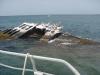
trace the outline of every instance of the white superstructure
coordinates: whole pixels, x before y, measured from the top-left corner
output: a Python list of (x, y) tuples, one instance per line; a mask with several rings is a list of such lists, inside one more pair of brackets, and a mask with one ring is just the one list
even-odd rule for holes
[(34, 28), (37, 24), (33, 23), (23, 23), (23, 24), (19, 26), (14, 28), (13, 30), (20, 31), (18, 33), (14, 34), (14, 36), (19, 37), (21, 36), (30, 30)]

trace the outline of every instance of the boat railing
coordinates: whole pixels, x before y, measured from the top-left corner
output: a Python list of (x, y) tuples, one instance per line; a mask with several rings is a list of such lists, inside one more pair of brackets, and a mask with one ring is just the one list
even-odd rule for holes
[[(12, 69), (17, 70), (21, 70), (22, 71), (22, 75), (25, 75), (25, 71), (29, 71), (33, 72), (34, 75), (53, 75), (55, 74), (45, 73), (47, 72), (42, 72), (37, 70), (35, 60), (34, 59), (42, 60), (55, 62), (63, 64), (67, 67), (72, 71), (74, 75), (80, 75), (80, 74), (71, 64), (64, 60), (55, 58), (46, 57), (33, 55), (29, 54), (30, 53), (25, 54), (21, 53), (11, 52), (0, 50), (0, 53), (3, 54), (12, 55), (26, 58), (24, 59), (24, 63), (23, 68), (20, 68), (7, 65), (0, 62), (0, 66), (1, 66)], [(32, 65), (32, 69), (26, 69), (27, 61), (27, 59), (30, 59)]]

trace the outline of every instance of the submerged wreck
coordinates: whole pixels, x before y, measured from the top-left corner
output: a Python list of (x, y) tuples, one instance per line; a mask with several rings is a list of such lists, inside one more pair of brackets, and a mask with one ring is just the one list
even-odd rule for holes
[(12, 29), (7, 29), (1, 32), (0, 33), (1, 34), (0, 37), (5, 38), (3, 39), (9, 38), (13, 38), (11, 37), (16, 38), (25, 38), (29, 37), (38, 38), (42, 38), (49, 39), (50, 40), (58, 37), (62, 34), (61, 29), (62, 31), (62, 27), (61, 26), (57, 26), (56, 24), (51, 25), (47, 24), (42, 24), (28, 23), (23, 23), (23, 24), (17, 27), (15, 27)]
[(7, 29), (3, 31), (0, 31), (0, 40), (10, 39), (14, 39), (21, 38), (21, 39), (26, 38), (35, 38), (45, 42), (50, 42), (50, 43), (54, 41), (61, 42), (59, 43), (66, 44), (66, 41), (68, 45), (68, 43), (81, 44), (85, 44), (83, 45), (88, 44), (97, 44), (97, 42), (87, 39), (80, 38), (72, 35), (68, 33), (65, 33), (62, 31), (63, 27), (56, 24), (52, 24), (52, 25), (48, 23), (49, 24), (43, 24), (45, 23), (40, 24), (32, 23), (24, 23), (19, 26), (15, 27), (11, 29)]

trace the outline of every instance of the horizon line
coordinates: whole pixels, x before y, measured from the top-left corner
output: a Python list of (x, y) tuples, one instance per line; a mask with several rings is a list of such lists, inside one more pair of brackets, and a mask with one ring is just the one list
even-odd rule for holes
[(61, 16), (66, 15), (100, 15), (100, 14), (24, 14), (26, 15), (21, 14), (19, 15), (0, 15), (1, 16), (35, 16), (36, 15), (37, 16), (42, 15), (40, 16), (45, 15), (51, 16), (54, 15), (56, 16), (57, 15), (63, 15)]

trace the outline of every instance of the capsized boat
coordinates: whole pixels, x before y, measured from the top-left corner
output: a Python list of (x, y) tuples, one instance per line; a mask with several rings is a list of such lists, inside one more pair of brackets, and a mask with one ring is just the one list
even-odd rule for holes
[(56, 38), (62, 34), (62, 27), (57, 25), (58, 24), (52, 24), (46, 23), (48, 24), (40, 23), (42, 24), (30, 23), (22, 23), (24, 24), (19, 25), (21, 26), (15, 27), (12, 29), (7, 29), (2, 32), (5, 34), (10, 34), (8, 35), (12, 36), (16, 38), (20, 38), (33, 37), (41, 38), (45, 38), (50, 40)]

